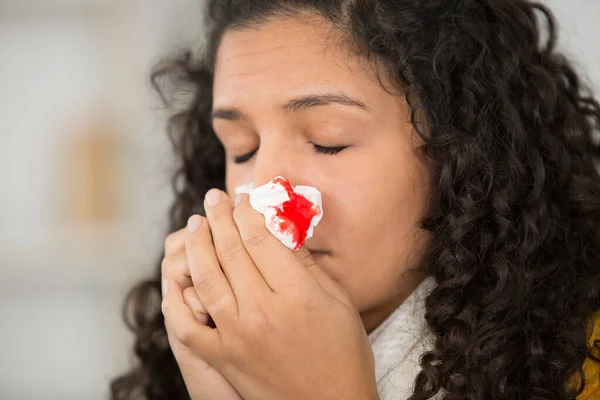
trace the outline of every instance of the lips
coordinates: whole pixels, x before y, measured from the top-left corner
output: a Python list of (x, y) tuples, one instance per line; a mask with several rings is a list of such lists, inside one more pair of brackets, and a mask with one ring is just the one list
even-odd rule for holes
[(315, 250), (309, 249), (309, 252), (314, 255), (315, 254), (329, 254), (329, 252), (324, 250)]
[(309, 250), (314, 260), (319, 263), (323, 261), (324, 258), (329, 256), (332, 254), (326, 251), (315, 251)]

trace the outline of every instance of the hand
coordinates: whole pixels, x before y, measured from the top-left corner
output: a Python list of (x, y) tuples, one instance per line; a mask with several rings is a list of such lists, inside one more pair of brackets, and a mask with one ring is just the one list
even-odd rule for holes
[[(192, 400), (243, 400), (237, 391), (222, 374), (202, 358), (195, 355), (177, 341), (172, 340), (172, 335), (168, 335), (170, 345), (177, 361), (185, 383)], [(188, 310), (198, 322), (206, 326), (209, 320), (209, 315), (199, 299), (196, 291), (192, 285), (185, 249), (185, 228), (169, 235), (165, 242), (165, 257), (162, 263), (162, 273), (163, 281), (168, 280), (176, 282), (183, 291), (183, 298)]]
[(163, 310), (170, 340), (179, 348), (186, 348), (186, 353), (205, 360), (224, 375), (246, 400), (295, 399), (377, 399), (373, 355), (364, 326), (348, 292), (333, 280), (315, 263), (307, 249), (302, 248), (296, 252), (289, 250), (265, 228), (264, 217), (250, 207), (247, 195), (242, 195), (240, 203), (233, 210), (226, 194), (220, 192), (222, 200), (211, 206), (206, 201), (207, 219), (197, 216), (190, 219), (189, 225), (202, 223), (194, 232), (186, 234), (185, 247), (191, 278), (199, 298), (214, 321), (217, 329), (212, 329), (196, 321), (183, 300), (181, 288), (176, 282), (167, 281), (168, 292), (163, 301)]

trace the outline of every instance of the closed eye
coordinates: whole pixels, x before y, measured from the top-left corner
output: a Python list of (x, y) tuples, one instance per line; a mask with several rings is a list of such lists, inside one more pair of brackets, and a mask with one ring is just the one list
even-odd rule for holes
[(326, 154), (330, 155), (337, 154), (349, 146), (343, 146), (327, 147), (318, 145), (313, 143), (313, 147), (316, 152), (322, 154)]
[(252, 152), (245, 155), (235, 157), (234, 159), (234, 163), (239, 164), (245, 163), (245, 162), (249, 161), (258, 150), (258, 148), (253, 151)]
[[(338, 146), (330, 147), (322, 146), (312, 143), (313, 147), (315, 151), (320, 154), (333, 155), (338, 153), (350, 146)], [(241, 164), (246, 162), (250, 160), (258, 150), (258, 148), (247, 154), (240, 156), (234, 157), (234, 163)]]

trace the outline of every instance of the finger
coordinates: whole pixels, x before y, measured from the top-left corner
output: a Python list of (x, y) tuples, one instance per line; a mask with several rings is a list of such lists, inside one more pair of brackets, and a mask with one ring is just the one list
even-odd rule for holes
[(186, 231), (184, 227), (181, 229), (176, 231), (168, 235), (166, 239), (165, 238), (165, 243), (164, 247), (165, 255), (172, 254), (179, 252), (184, 250), (185, 242), (185, 235)]
[(303, 265), (306, 267), (312, 266), (315, 262), (314, 257), (313, 259), (312, 255), (308, 249), (303, 245), (300, 249), (294, 252), (293, 252), (296, 257), (301, 263)]
[(217, 257), (228, 280), (237, 296), (248, 301), (262, 294), (271, 293), (270, 289), (259, 271), (254, 264), (243, 245), (241, 237), (232, 215), (232, 204), (228, 196), (223, 192), (213, 188), (207, 194), (205, 202), (205, 208)]
[(196, 320), (200, 322), (205, 325), (207, 324), (209, 319), (209, 315), (206, 309), (202, 304), (194, 287), (190, 286), (183, 290), (183, 296), (185, 304), (189, 307), (193, 314)]
[(264, 216), (252, 208), (247, 194), (240, 194), (239, 201), (233, 212), (233, 217), (239, 230), (243, 245), (267, 283), (276, 293), (292, 286), (307, 285), (306, 288), (319, 288), (318, 284), (312, 277), (303, 264), (295, 254), (283, 244), (266, 228)]
[(217, 350), (221, 348), (220, 335), (217, 329), (210, 328), (195, 320), (192, 312), (184, 302), (181, 289), (175, 281), (165, 280), (163, 283), (163, 299), (161, 305), (161, 310), (164, 316), (166, 330), (170, 341), (174, 340), (209, 362), (218, 362), (220, 358)]
[(304, 245), (300, 249), (295, 252), (297, 258), (312, 276), (322, 287), (328, 293), (347, 305), (351, 305), (352, 302), (348, 292), (337, 282), (330, 277), (321, 266), (316, 263), (309, 250)]
[(188, 226), (190, 230), (187, 234), (185, 248), (192, 281), (201, 302), (214, 321), (217, 326), (231, 323), (237, 319), (238, 313), (238, 305), (237, 300), (228, 280), (221, 269), (212, 244), (211, 232), (206, 219), (198, 215), (193, 215), (188, 221)]
[(180, 287), (184, 289), (193, 285), (192, 282), (187, 261), (187, 256), (184, 247), (182, 250), (176, 253), (168, 255), (163, 259), (161, 266), (161, 270), (163, 278), (174, 280), (178, 283)]

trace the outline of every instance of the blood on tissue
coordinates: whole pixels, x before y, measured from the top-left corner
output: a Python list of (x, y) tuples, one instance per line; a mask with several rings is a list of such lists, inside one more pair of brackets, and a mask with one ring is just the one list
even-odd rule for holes
[(282, 203), (281, 208), (277, 207), (277, 217), (279, 217), (279, 228), (281, 232), (290, 234), (293, 238), (294, 250), (298, 250), (303, 244), (306, 239), (308, 229), (312, 220), (320, 211), (319, 205), (312, 202), (302, 195), (295, 192), (289, 182), (285, 178), (279, 177), (272, 182), (276, 184), (279, 183), (286, 191), (290, 199)]

